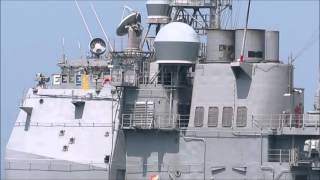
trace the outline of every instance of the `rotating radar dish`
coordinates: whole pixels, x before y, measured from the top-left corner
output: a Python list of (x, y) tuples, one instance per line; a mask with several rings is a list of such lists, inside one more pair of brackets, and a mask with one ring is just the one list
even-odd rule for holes
[(130, 14), (123, 19), (122, 20), (119, 25), (118, 24), (117, 30), (116, 32), (118, 36), (122, 36), (128, 33), (128, 31), (127, 26), (129, 25), (138, 24), (136, 23), (141, 23), (141, 16), (139, 12), (134, 12)]

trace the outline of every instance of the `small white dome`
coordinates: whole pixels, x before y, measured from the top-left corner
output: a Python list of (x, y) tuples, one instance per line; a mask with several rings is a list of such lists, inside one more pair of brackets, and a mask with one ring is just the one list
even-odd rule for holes
[(180, 22), (173, 22), (166, 25), (160, 30), (155, 39), (155, 42), (173, 42), (171, 41), (178, 42), (200, 42), (198, 34), (196, 33), (192, 27), (184, 23)]

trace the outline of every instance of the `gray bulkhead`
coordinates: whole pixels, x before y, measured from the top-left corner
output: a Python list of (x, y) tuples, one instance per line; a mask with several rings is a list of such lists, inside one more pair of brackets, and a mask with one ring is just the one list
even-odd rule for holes
[[(187, 3), (183, 1), (151, 0), (147, 4), (149, 26), (156, 25), (156, 36), (154, 40), (155, 51), (145, 52), (140, 48), (141, 28), (138, 34), (132, 29), (128, 31), (128, 39), (132, 38), (127, 49), (111, 52), (112, 61), (98, 60), (82, 60), (59, 65), (62, 70), (60, 78), (69, 77), (68, 83), (63, 83), (47, 88), (30, 89), (23, 103), (7, 148), (6, 179), (102, 179), (119, 180), (144, 179), (149, 180), (153, 177), (161, 180), (232, 179), (296, 180), (300, 179), (319, 180), (320, 160), (315, 157), (308, 157), (307, 166), (299, 164), (296, 153), (305, 149), (305, 140), (319, 138), (320, 132), (319, 126), (309, 126), (305, 124), (300, 105), (303, 109), (303, 89), (293, 89), (293, 66), (279, 62), (279, 32), (253, 29), (248, 29), (246, 44), (244, 48), (244, 62), (239, 62), (244, 34), (244, 29), (232, 30), (207, 29), (207, 47), (205, 56), (200, 53), (202, 45), (196, 31), (190, 25), (180, 22), (171, 22), (172, 5), (179, 8), (187, 8), (192, 6), (213, 8), (208, 2)], [(91, 72), (90, 90), (82, 90), (76, 82), (84, 75)], [(138, 16), (128, 15), (141, 18), (139, 12), (134, 12)], [(319, 118), (317, 111), (312, 117)], [(297, 107), (299, 112), (295, 114)]]

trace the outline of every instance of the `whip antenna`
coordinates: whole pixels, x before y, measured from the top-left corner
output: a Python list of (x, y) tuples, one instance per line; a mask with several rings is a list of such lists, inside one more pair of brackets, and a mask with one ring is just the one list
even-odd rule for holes
[(240, 62), (243, 62), (244, 58), (244, 50), (246, 38), (248, 25), (249, 18), (250, 8), (251, 0), (249, 0), (247, 11), (246, 18), (246, 27), (245, 25), (243, 40), (242, 45), (240, 58)]
[(91, 40), (93, 39), (92, 35), (87, 24), (82, 12), (81, 9), (78, 4), (77, 0), (75, 0), (75, 3), (80, 14), (82, 18), (84, 24), (89, 35)]
[(99, 17), (96, 12), (95, 7), (94, 9), (93, 3), (90, 3), (91, 8), (94, 13), (96, 18), (103, 33), (107, 41), (109, 46), (109, 50), (112, 51), (113, 51), (113, 49), (109, 39), (103, 27)]

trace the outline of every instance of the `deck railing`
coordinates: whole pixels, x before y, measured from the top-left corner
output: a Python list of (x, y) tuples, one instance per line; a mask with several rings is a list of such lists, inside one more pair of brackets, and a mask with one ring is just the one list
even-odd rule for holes
[(203, 168), (204, 164), (202, 163), (189, 163), (175, 164), (161, 163), (150, 163), (146, 164), (141, 162), (127, 162), (126, 167), (127, 173), (129, 174), (138, 173), (142, 173), (144, 168), (148, 172), (152, 172), (159, 171), (159, 166), (161, 166), (161, 171), (163, 172), (167, 172), (171, 174), (177, 173), (177, 171), (184, 174), (196, 173), (203, 174)]
[(18, 170), (39, 171), (57, 171), (66, 172), (87, 171), (107, 171), (108, 169), (108, 165), (104, 163), (87, 162), (79, 163), (73, 162), (75, 163), (64, 161), (59, 160), (43, 159), (25, 160), (13, 159), (6, 159), (5, 162), (5, 170)]
[(268, 152), (268, 160), (269, 162), (290, 163), (288, 164), (292, 167), (303, 166), (308, 166), (312, 168), (313, 169), (320, 170), (319, 153), (320, 152), (314, 152), (310, 155), (309, 153), (304, 151), (300, 151), (296, 148), (291, 148), (293, 149), (269, 149)]
[(121, 128), (126, 129), (138, 128), (143, 129), (182, 129), (187, 127), (188, 125), (189, 119), (189, 115), (171, 114), (157, 114), (159, 115), (151, 114), (122, 114)]
[(254, 125), (259, 128), (263, 129), (268, 128), (281, 129), (286, 127), (293, 128), (320, 128), (320, 117), (319, 115), (309, 114), (269, 114), (267, 115), (254, 115), (252, 116), (253, 122)]
[(172, 5), (175, 6), (213, 6), (211, 2), (211, 0), (172, 0)]
[(291, 148), (293, 149), (269, 149), (268, 152), (268, 162), (272, 162), (287, 163), (292, 167), (303, 166), (308, 166), (312, 168), (313, 169), (320, 170), (319, 154), (320, 152), (312, 152), (311, 154), (305, 151), (300, 151), (296, 148)]
[(25, 122), (16, 122), (14, 126), (17, 127), (24, 126), (28, 125), (28, 126), (45, 127), (112, 127), (112, 123), (94, 123), (96, 122), (88, 123), (82, 122), (76, 123), (72, 123), (54, 122), (50, 123), (40, 122), (30, 122), (29, 124)]
[(292, 152), (288, 149), (269, 149), (268, 152), (268, 161), (271, 162), (281, 162), (279, 163), (285, 162), (289, 162), (290, 160), (290, 152)]

